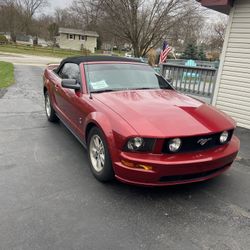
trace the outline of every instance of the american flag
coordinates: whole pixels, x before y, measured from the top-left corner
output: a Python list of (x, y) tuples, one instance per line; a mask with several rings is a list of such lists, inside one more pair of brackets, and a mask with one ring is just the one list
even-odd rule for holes
[(172, 50), (170, 46), (168, 45), (167, 41), (164, 41), (163, 46), (163, 48), (160, 55), (160, 62), (159, 62), (160, 64), (166, 62), (167, 57), (171, 50)]

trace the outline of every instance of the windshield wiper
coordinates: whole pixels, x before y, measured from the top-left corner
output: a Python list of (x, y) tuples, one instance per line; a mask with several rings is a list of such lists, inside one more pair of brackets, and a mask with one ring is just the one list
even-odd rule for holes
[(137, 88), (133, 88), (129, 90), (149, 90), (154, 89), (158, 89), (160, 88), (148, 87), (141, 87)]
[(91, 91), (92, 94), (97, 93), (109, 92), (116, 91), (112, 89), (104, 89), (102, 90)]
[(127, 89), (123, 88), (124, 89), (120, 88), (116, 88), (118, 89), (105, 89), (93, 91), (91, 91), (92, 94), (97, 93), (111, 92), (120, 91), (129, 90), (126, 88)]

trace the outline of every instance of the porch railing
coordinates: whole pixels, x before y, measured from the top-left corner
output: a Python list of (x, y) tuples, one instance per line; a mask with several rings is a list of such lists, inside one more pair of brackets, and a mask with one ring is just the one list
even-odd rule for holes
[(161, 74), (172, 84), (174, 88), (182, 92), (212, 98), (214, 91), (216, 79), (217, 71), (215, 68), (207, 67), (194, 67), (171, 64), (161, 64)]
[[(219, 65), (219, 61), (205, 61), (195, 60), (196, 66), (201, 67), (211, 68), (215, 68), (218, 69)], [(184, 59), (168, 59), (166, 63), (167, 64), (173, 65), (171, 64), (185, 66), (185, 64), (186, 64), (188, 60)]]

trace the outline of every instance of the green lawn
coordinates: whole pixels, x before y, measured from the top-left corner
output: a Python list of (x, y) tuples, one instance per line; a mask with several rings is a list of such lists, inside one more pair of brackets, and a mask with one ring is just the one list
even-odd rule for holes
[[(34, 55), (41, 56), (56, 57), (63, 58), (71, 56), (77, 56), (81, 55), (83, 56), (87, 55), (91, 55), (91, 53), (86, 51), (80, 51), (68, 50), (57, 48), (46, 47), (46, 48), (35, 46), (22, 45), (18, 45), (12, 44), (14, 45), (8, 44), (10, 45), (0, 45), (0, 52), (5, 52), (23, 54)], [(113, 54), (124, 56), (124, 52), (118, 52), (118, 51)], [(98, 51), (94, 54), (101, 54), (101, 51)]]
[(41, 56), (56, 57), (64, 58), (65, 57), (81, 55), (87, 55), (88, 53), (84, 51), (64, 50), (65, 49), (46, 47), (46, 48), (34, 46), (18, 45), (0, 45), (0, 52), (5, 52), (22, 54), (35, 55)]
[(2, 62), (0, 60), (0, 88), (5, 88), (9, 86), (14, 83), (14, 67), (12, 63)]

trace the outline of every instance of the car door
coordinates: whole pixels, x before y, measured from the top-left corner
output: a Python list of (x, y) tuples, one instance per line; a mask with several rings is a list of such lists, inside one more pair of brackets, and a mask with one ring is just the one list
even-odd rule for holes
[[(82, 119), (81, 111), (79, 107), (80, 99), (82, 95), (81, 91), (77, 91), (72, 89), (64, 88), (60, 85), (60, 89), (58, 91), (58, 97), (63, 114), (64, 118), (69, 125), (73, 132), (80, 136), (80, 132), (79, 124), (82, 124)], [(58, 76), (62, 79), (75, 79), (81, 86), (81, 81), (80, 70), (79, 65), (78, 65), (74, 63), (66, 63), (59, 72)]]

